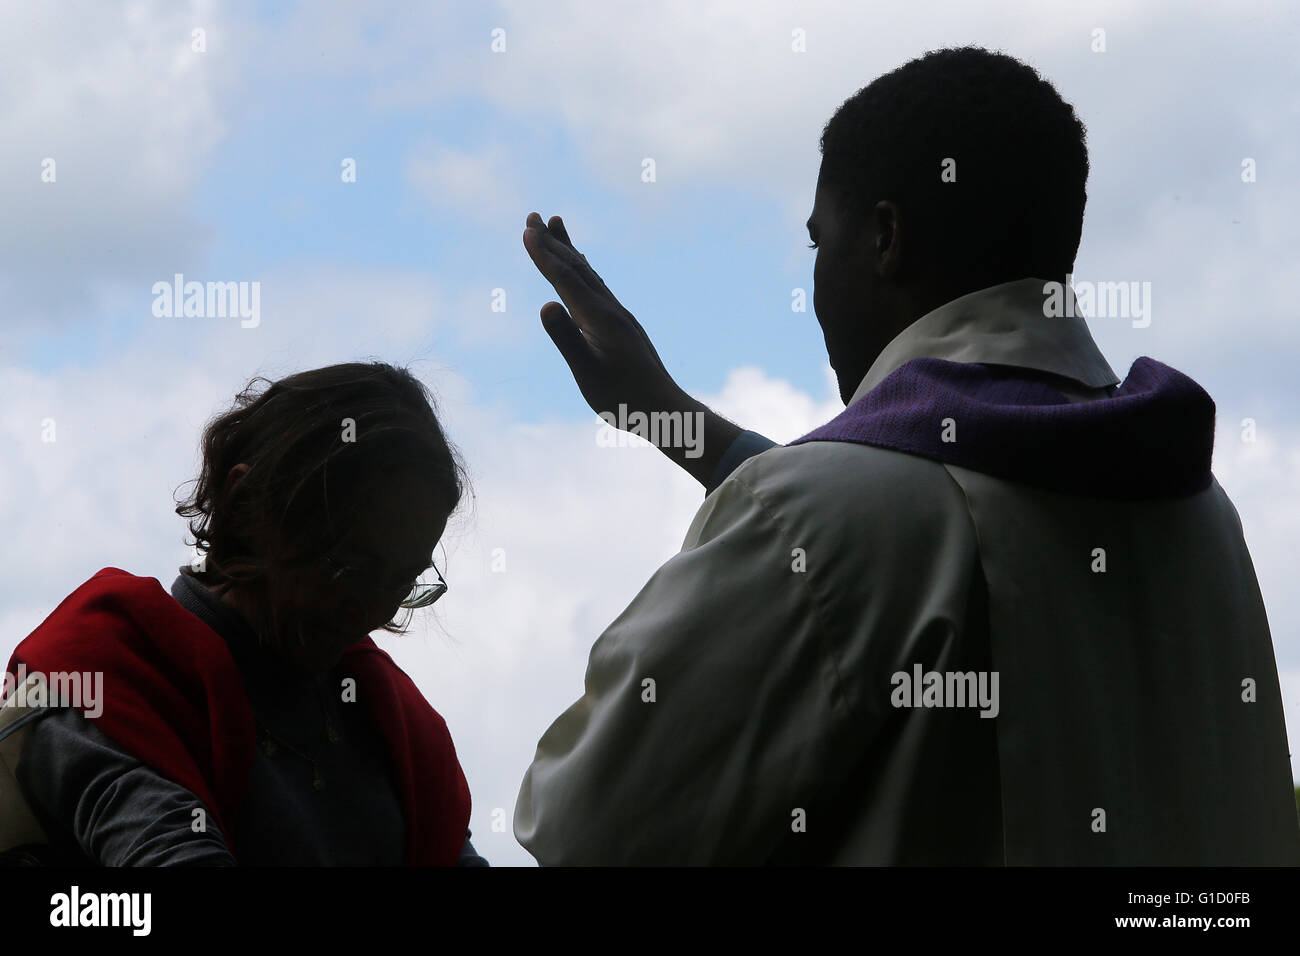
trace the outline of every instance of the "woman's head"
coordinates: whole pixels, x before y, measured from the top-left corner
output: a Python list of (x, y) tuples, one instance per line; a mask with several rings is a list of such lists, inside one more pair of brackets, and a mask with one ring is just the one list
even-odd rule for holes
[(407, 371), (382, 363), (346, 363), (299, 373), (274, 382), (258, 376), (236, 397), (235, 405), (206, 424), (201, 444), (202, 466), (192, 496), (177, 506), (204, 557), (205, 579), (245, 616), (267, 644), (298, 664), (318, 669), (334, 663), (344, 648), (377, 628), (401, 633), (405, 626), (394, 621), (413, 581), (429, 566), (434, 548), (465, 489), (465, 474), (456, 451), (445, 438), (427, 388)]

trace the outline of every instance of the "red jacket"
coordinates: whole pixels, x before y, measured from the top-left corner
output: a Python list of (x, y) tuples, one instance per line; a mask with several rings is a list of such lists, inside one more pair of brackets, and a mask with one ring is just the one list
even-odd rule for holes
[[(95, 721), (101, 730), (163, 776), (193, 792), (209, 808), (232, 853), (238, 858), (238, 822), (256, 741), (254, 719), (239, 672), (223, 638), (164, 591), (156, 578), (136, 576), (115, 568), (103, 568), (73, 592), (16, 648), (7, 668), (13, 674), (21, 661), (29, 672), (103, 672), (103, 712)], [(392, 659), (368, 637), (345, 650), (339, 669), (356, 680), (357, 699), (389, 746), (407, 829), (407, 865), (454, 865), (465, 840), (471, 807), (468, 787), (444, 721)]]

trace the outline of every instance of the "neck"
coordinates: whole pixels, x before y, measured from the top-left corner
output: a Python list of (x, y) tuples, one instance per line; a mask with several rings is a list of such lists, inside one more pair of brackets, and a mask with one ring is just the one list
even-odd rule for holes
[(208, 585), (211, 592), (236, 613), (259, 638), (259, 646), (263, 646), (260, 636), (264, 633), (264, 620), (253, 602), (242, 588), (237, 587), (231, 581), (220, 581)]

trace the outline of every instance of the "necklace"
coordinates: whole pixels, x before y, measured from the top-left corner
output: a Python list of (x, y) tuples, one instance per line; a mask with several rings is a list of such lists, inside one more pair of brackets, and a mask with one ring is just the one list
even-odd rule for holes
[[(313, 773), (312, 787), (318, 792), (326, 788), (326, 782), (320, 770), (318, 759), (321, 749), (319, 741), (311, 753), (306, 753), (289, 742), (283, 737), (272, 732), (263, 720), (258, 719), (263, 729), (262, 751), (270, 758), (276, 758), (281, 747), (305, 760), (311, 765)], [(313, 680), (317, 698), (324, 720), (324, 729), (326, 740), (331, 744), (337, 744), (341, 737), (331, 720), (318, 684)]]
[[(312, 787), (318, 792), (325, 789), (326, 782), (320, 770), (318, 758), (322, 746), (318, 743), (310, 754), (296, 747), (285, 738), (272, 732), (261, 715), (255, 714), (256, 721), (262, 730), (261, 748), (266, 756), (274, 759), (283, 748), (308, 762), (313, 770)], [(326, 739), (331, 744), (337, 744), (342, 737), (330, 718), (319, 683), (313, 679), (313, 685), (323, 719)], [(260, 629), (252, 627), (240, 611), (239, 623), (255, 637), (258, 648), (264, 655), (273, 646)], [(223, 582), (213, 585), (206, 585), (219, 600), (229, 587), (228, 583)], [(201, 578), (197, 572), (194, 577)], [(302, 639), (300, 631), (299, 637), (300, 643)]]

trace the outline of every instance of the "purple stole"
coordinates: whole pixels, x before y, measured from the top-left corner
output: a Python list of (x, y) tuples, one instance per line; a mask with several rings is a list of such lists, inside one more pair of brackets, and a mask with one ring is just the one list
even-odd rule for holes
[(1046, 374), (1005, 366), (958, 363), (923, 357), (907, 362), (830, 422), (791, 442), (845, 441), (892, 449), (1013, 481), (1069, 494), (1128, 500), (1184, 497), (1210, 487), (1215, 405), (1203, 388), (1184, 374), (1149, 357), (1139, 357), (1111, 397), (1073, 403), (1052, 386)]

